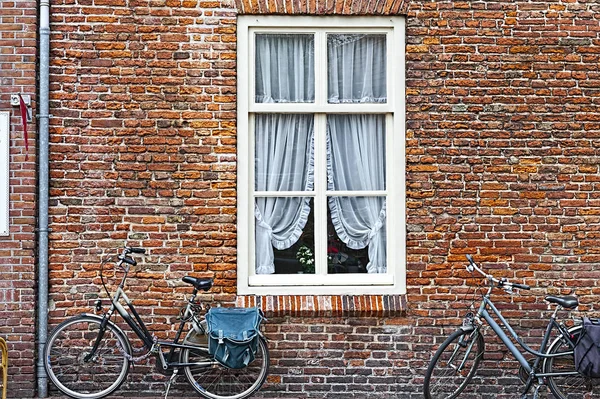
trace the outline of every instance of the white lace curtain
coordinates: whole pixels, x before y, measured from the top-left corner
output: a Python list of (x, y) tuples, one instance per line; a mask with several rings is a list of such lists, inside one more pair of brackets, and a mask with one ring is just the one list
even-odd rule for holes
[(260, 103), (292, 103), (313, 102), (315, 97), (314, 76), (314, 39), (312, 35), (302, 34), (261, 34), (256, 36), (256, 45), (255, 102)]
[[(256, 156), (255, 163), (256, 191), (311, 191), (314, 185), (313, 126), (313, 115), (258, 114), (256, 118)], [(280, 250), (289, 248), (299, 239), (306, 224), (310, 210), (310, 197), (258, 197), (255, 204), (256, 234), (256, 274), (274, 273), (274, 258), (273, 247)]]
[[(257, 114), (255, 120), (256, 191), (312, 191), (314, 183), (314, 168), (313, 115)], [(380, 115), (329, 115), (327, 134), (328, 179), (329, 189), (340, 190), (383, 190), (385, 179), (385, 117)], [(314, 102), (315, 95), (314, 62), (314, 37), (306, 34), (262, 34), (256, 36), (256, 102), (282, 103), (287, 102)], [(329, 103), (350, 102), (386, 102), (385, 75), (385, 35), (328, 35), (328, 99)], [(360, 249), (369, 247), (369, 263), (366, 268), (371, 274), (385, 272), (385, 202), (383, 197), (333, 197), (328, 200), (333, 223), (339, 237), (349, 248)], [(274, 248), (281, 250), (291, 247), (299, 239), (306, 224), (310, 209), (310, 197), (282, 197), (267, 196), (256, 198), (255, 208), (256, 228), (256, 274), (274, 273)]]
[[(328, 190), (347, 191), (385, 190), (385, 116), (381, 115), (328, 115), (327, 136)], [(331, 196), (328, 200), (333, 225), (340, 240), (352, 249), (361, 249), (368, 246), (369, 262), (366, 269), (370, 273), (386, 273), (386, 237), (384, 228), (386, 213), (384, 197), (372, 196), (351, 196), (345, 197)]]
[(328, 35), (328, 45), (327, 49), (329, 70), (328, 77), (328, 103), (385, 103), (387, 98), (386, 89), (386, 48), (385, 35), (343, 34), (338, 35)]

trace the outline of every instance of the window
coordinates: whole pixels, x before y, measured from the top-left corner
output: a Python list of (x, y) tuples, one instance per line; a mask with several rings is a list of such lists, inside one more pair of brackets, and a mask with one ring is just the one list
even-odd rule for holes
[(5, 236), (9, 234), (9, 153), (10, 125), (10, 112), (0, 112), (0, 195), (0, 236)]
[(400, 17), (366, 17), (240, 16), (238, 26), (238, 294), (401, 293), (405, 291), (404, 76), (404, 20)]

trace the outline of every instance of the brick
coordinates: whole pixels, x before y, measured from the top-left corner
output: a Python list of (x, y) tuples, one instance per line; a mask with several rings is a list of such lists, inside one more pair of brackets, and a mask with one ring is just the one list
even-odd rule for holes
[[(176, 297), (189, 291), (166, 283), (192, 272), (216, 278), (215, 292), (205, 299), (231, 305), (262, 305), (270, 319), (264, 328), (272, 349), (271, 374), (262, 396), (359, 398), (417, 397), (428, 352), (461, 322), (463, 296), (474, 284), (463, 271), (467, 252), (493, 272), (562, 293), (551, 281), (563, 281), (565, 290), (577, 290), (585, 309), (597, 310), (596, 231), (600, 195), (596, 194), (600, 129), (596, 110), (598, 49), (593, 46), (597, 16), (591, 1), (446, 2), (374, 0), (159, 1), (148, 3), (102, 0), (96, 4), (83, 1), (53, 3), (51, 162), (51, 324), (90, 307), (101, 259), (128, 241), (152, 250), (131, 285), (131, 296), (165, 337), (175, 331), (169, 325)], [(407, 295), (236, 296), (236, 266), (236, 14), (266, 14), (275, 12), (288, 14), (407, 15), (406, 95)], [(0, 332), (8, 337), (14, 368), (11, 395), (18, 398), (35, 396), (34, 334), (35, 228), (35, 138), (26, 163), (17, 110), (6, 105), (13, 114), (11, 129), (11, 235), (0, 239)], [(9, 92), (29, 91), (35, 99), (35, 19), (35, 4), (7, 4), (2, 11), (0, 61), (4, 67), (0, 95), (4, 107)], [(520, 385), (515, 377), (502, 372), (515, 367), (494, 344), (482, 366), (478, 395), (485, 398), (512, 398)], [(539, 314), (547, 310), (541, 298), (531, 293), (503, 304), (507, 318), (520, 321), (527, 339), (540, 337)], [(155, 393), (163, 380), (144, 364), (123, 387), (124, 395)]]
[(9, 236), (0, 238), (0, 337), (6, 338), (11, 359), (9, 372), (15, 382), (9, 388), (10, 395), (14, 397), (30, 397), (34, 395), (35, 382), (34, 378), (35, 326), (34, 278), (35, 268), (34, 245), (36, 238), (35, 204), (36, 177), (32, 162), (36, 162), (36, 119), (28, 124), (29, 142), (29, 151), (25, 157), (26, 152), (19, 109), (11, 106), (9, 102), (9, 94), (18, 93), (30, 95), (32, 99), (32, 114), (36, 115), (37, 111), (35, 75), (30, 72), (36, 70), (36, 60), (33, 56), (36, 52), (36, 20), (27, 17), (36, 14), (35, 3), (3, 3), (0, 30), (3, 44), (0, 48), (0, 63), (3, 71), (0, 86), (0, 111), (9, 111), (11, 116), (10, 123), (11, 140), (9, 160), (10, 164), (9, 179), (11, 189), (9, 206), (10, 218)]

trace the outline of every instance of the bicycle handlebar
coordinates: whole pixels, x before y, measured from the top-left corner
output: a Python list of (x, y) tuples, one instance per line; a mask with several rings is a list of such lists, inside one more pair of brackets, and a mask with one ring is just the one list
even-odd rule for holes
[(520, 289), (529, 290), (531, 289), (531, 287), (527, 285), (515, 283), (511, 283), (513, 287)]
[[(124, 247), (122, 254), (118, 256), (119, 261), (121, 261), (117, 264), (122, 267), (122, 263), (125, 263), (131, 266), (137, 266), (137, 262), (132, 258), (127, 255), (134, 253), (135, 254), (143, 254), (147, 251), (143, 248), (135, 247)], [(125, 268), (126, 273), (130, 269), (126, 268)]]
[(125, 247), (125, 251), (126, 251), (130, 253), (143, 254), (147, 251), (143, 248), (133, 247)]
[(484, 272), (474, 261), (471, 255), (466, 254), (466, 257), (470, 264), (466, 267), (469, 272), (477, 271), (488, 280), (494, 284), (496, 284), (499, 288), (510, 289), (514, 288), (526, 290), (530, 290), (532, 288), (529, 286), (524, 284), (514, 283), (509, 282), (506, 278), (497, 279), (491, 275)]

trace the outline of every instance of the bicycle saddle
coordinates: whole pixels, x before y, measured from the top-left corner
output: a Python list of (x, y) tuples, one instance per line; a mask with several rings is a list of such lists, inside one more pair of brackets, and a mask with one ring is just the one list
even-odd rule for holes
[(212, 287), (213, 283), (213, 279), (209, 278), (197, 278), (190, 276), (186, 276), (182, 278), (183, 283), (184, 282), (192, 285), (198, 290), (202, 290), (207, 291)]
[(566, 309), (573, 309), (578, 306), (579, 302), (578, 303), (578, 298), (574, 296), (564, 296), (560, 297), (556, 296), (548, 296), (544, 299), (550, 303), (554, 303), (559, 305)]

